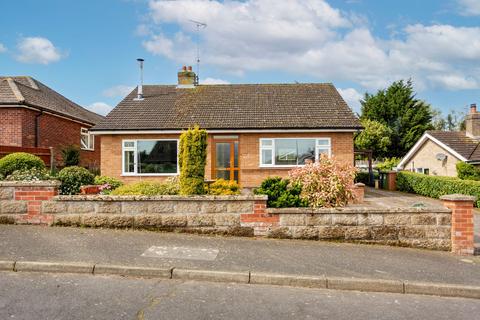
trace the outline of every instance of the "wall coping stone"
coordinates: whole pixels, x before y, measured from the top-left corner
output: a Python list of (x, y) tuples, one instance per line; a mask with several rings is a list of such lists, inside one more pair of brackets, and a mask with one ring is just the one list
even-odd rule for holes
[(222, 201), (266, 201), (269, 196), (259, 195), (191, 195), (193, 196), (176, 195), (143, 196), (136, 195), (124, 196), (101, 195), (60, 195), (52, 198), (53, 200), (62, 201), (215, 201), (213, 200)]
[(59, 187), (61, 184), (61, 182), (56, 180), (42, 180), (40, 181), (0, 181), (0, 187)]
[(440, 197), (440, 200), (449, 201), (472, 201), (472, 202), (476, 201), (477, 197), (475, 196), (466, 195), (460, 194), (452, 194), (448, 195), (445, 195)]
[(443, 207), (408, 207), (386, 208), (357, 207), (326, 208), (307, 208), (303, 207), (301, 208), (267, 208), (267, 213), (270, 214), (366, 214), (370, 213), (375, 214), (384, 214), (407, 213), (452, 213), (451, 209)]

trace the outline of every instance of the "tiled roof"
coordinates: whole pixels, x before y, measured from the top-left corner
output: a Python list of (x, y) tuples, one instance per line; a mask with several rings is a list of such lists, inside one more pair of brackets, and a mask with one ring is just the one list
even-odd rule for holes
[(427, 133), (433, 137), (449, 147), (468, 160), (480, 160), (480, 154), (479, 141), (471, 138), (466, 135), (465, 131), (427, 131)]
[(87, 123), (95, 124), (101, 121), (104, 117), (93, 112), (87, 110), (75, 103), (38, 81), (30, 77), (25, 76), (5, 77), (0, 76), (0, 108), (3, 105), (25, 105), (33, 107)]
[(106, 118), (93, 128), (93, 130), (172, 130), (185, 129), (196, 124), (206, 129), (360, 129), (361, 125), (358, 119), (351, 110), (332, 84), (234, 84), (230, 85), (200, 85), (191, 89), (179, 88), (173, 85), (147, 85), (143, 86), (144, 100), (135, 100), (136, 94), (136, 89), (131, 92)]

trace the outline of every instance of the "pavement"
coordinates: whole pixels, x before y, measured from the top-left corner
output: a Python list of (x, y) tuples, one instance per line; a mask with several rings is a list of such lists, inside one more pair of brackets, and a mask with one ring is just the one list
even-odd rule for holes
[(129, 230), (73, 228), (10, 225), (0, 225), (0, 260), (29, 261), (81, 262), (86, 263), (144, 267), (208, 270), (239, 272), (260, 272), (306, 276), (315, 276), (361, 278), (442, 283), (459, 285), (480, 286), (480, 256), (464, 257), (445, 252), (395, 247), (299, 240), (289, 240), (201, 236), (196, 235)]
[(475, 299), (445, 298), (429, 296), (341, 291), (260, 285), (232, 284), (190, 281), (126, 278), (115, 276), (97, 276), (77, 274), (55, 274), (0, 272), (0, 319), (152, 319), (276, 319), (359, 319), (422, 319), (426, 320), (473, 319), (480, 313), (480, 304)]

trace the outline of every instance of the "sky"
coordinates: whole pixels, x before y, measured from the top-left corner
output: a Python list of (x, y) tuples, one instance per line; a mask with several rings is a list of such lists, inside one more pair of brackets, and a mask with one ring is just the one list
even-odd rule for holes
[[(365, 92), (374, 93), (399, 79), (412, 79), (418, 97), (446, 114), (451, 110), (464, 111), (470, 103), (480, 103), (480, 0), (260, 0), (226, 1), (180, 0), (176, 1), (154, 0), (18, 0), (12, 1), (0, 0), (0, 75), (30, 75), (77, 103), (97, 113), (106, 114), (140, 81), (136, 58), (145, 58), (144, 84), (175, 84), (177, 71), (184, 65), (195, 65), (197, 42), (200, 50), (200, 82), (204, 84), (223, 83), (259, 83), (332, 82), (355, 112), (359, 112), (361, 99)], [(208, 25), (198, 31), (191, 20), (200, 21)]]

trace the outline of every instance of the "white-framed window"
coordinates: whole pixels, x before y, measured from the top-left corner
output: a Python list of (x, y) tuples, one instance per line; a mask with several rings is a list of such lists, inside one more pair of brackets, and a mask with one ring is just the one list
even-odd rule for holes
[(260, 167), (287, 167), (305, 165), (309, 161), (314, 162), (319, 158), (321, 154), (325, 154), (331, 156), (331, 138), (262, 138), (259, 140), (260, 148)]
[(178, 139), (147, 139), (143, 140), (122, 140), (122, 175), (142, 175), (146, 176), (155, 175), (176, 175), (179, 173), (178, 160)]
[(94, 150), (94, 136), (91, 134), (87, 128), (81, 128), (81, 139), (80, 141), (81, 149), (88, 150)]
[(429, 168), (415, 168), (415, 172), (417, 173), (426, 174), (424, 175), (429, 175)]

